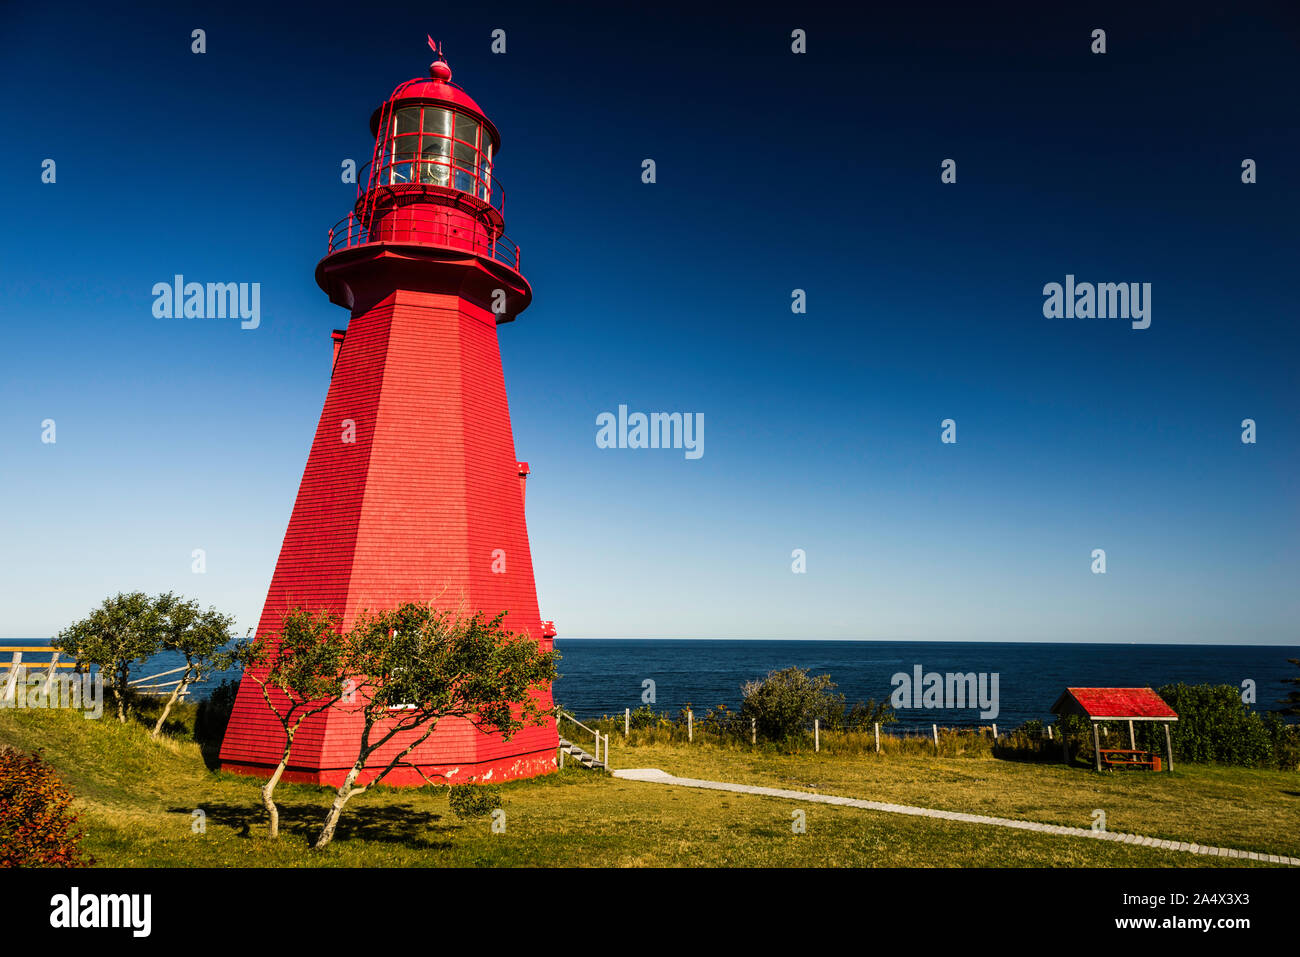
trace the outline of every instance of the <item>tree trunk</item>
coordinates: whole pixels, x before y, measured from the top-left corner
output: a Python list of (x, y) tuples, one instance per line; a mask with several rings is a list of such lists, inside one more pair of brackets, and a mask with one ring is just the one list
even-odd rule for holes
[(114, 686), (114, 690), (118, 713), (119, 722), (125, 724), (127, 720), (128, 712), (127, 698), (129, 675), (129, 665), (123, 664), (119, 669)]
[(273, 839), (277, 839), (279, 835), (279, 821), (278, 808), (273, 799), (273, 793), (289, 762), (294, 736), (298, 727), (302, 723), (301, 720), (291, 729), (286, 725), (286, 742), (282, 757), (274, 772), (264, 785), (261, 791), (263, 804), (268, 813), (269, 819), (269, 831), (268, 836)]
[(272, 839), (277, 839), (279, 835), (279, 823), (278, 808), (273, 799), (273, 792), (285, 769), (287, 762), (287, 758), (279, 763), (272, 775), (264, 785), (261, 791), (262, 800), (269, 817), (269, 829), (268, 836)]
[(414, 740), (396, 756), (365, 786), (358, 788), (354, 786), (359, 774), (366, 766), (371, 755), (385, 744), (395, 733), (391, 731), (375, 744), (370, 744), (370, 734), (373, 724), (368, 722), (363, 731), (360, 753), (356, 762), (339, 788), (319, 837), (313, 849), (322, 850), (333, 838), (338, 821), (344, 807), (350, 798), (381, 782), (394, 767), (432, 734), (436, 723), (435, 719), (430, 722), (424, 733)]
[(333, 838), (340, 815), (347, 802), (355, 793), (359, 793), (366, 788), (356, 789), (354, 785), (364, 765), (364, 759), (354, 764), (338, 791), (313, 849), (319, 851), (328, 845)]
[(156, 740), (174, 704), (185, 690), (190, 682), (190, 671), (188, 667), (166, 704), (151, 734), (151, 738)]

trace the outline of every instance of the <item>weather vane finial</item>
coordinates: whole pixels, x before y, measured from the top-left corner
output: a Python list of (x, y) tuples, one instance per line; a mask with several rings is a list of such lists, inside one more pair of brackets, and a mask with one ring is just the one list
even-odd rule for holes
[(451, 70), (445, 59), (440, 44), (435, 42), (430, 35), (427, 35), (428, 43), (430, 47), (434, 52), (437, 58), (435, 62), (430, 65), (430, 75), (436, 80), (447, 82), (451, 79)]

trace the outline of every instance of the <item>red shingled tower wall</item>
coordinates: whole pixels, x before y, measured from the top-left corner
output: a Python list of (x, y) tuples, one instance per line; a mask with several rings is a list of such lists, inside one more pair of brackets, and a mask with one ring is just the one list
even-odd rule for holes
[[(337, 347), (332, 379), (257, 632), (274, 634), (286, 610), (328, 608), (342, 615), (345, 630), (361, 610), (391, 607), (406, 600), (430, 600), (443, 607), (507, 613), (506, 628), (532, 635), (548, 650), (554, 642), (540, 620), (525, 518), (521, 474), (526, 468), (516, 458), (497, 336), (497, 322), (509, 321), (528, 304), (532, 293), (518, 271), (518, 254), (499, 233), (499, 216), (481, 213), (481, 230), (460, 240), (459, 219), (472, 198), (435, 186), (402, 193), (401, 208), (372, 196), (373, 182), (358, 203), (356, 218), (366, 217), (356, 235), (334, 242), (316, 277), (334, 301), (351, 306), (352, 318)], [(553, 722), (519, 731), (510, 741), (477, 731), (464, 719), (446, 719), (408, 759), (425, 773), (460, 780), (500, 780), (553, 770), (557, 737)], [(296, 737), (286, 779), (339, 783), (356, 757), (361, 715), (333, 708), (308, 720)], [(283, 753), (284, 731), (267, 708), (256, 682), (245, 679), (240, 686), (221, 752), (223, 769), (268, 774)], [(379, 113), (380, 141), (393, 103), (450, 103), (485, 122), (473, 101), (449, 82), (450, 70), (412, 91), (405, 83)], [(385, 783), (425, 783), (418, 771), (398, 768)], [(397, 243), (384, 215), (399, 211), (406, 231)], [(410, 740), (399, 736), (371, 760), (372, 767)], [(447, 230), (448, 204), (454, 200), (457, 230)], [(485, 255), (483, 230), (493, 239)], [(498, 253), (510, 248), (514, 263)], [(539, 702), (550, 707), (549, 689)], [(503, 291), (508, 308), (498, 311)]]

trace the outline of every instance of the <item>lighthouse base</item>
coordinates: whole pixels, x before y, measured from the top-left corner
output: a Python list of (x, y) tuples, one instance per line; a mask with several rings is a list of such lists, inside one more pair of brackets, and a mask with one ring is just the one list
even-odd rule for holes
[[(420, 766), (418, 770), (414, 768), (396, 768), (383, 779), (383, 785), (395, 787), (420, 787), (432, 782), (439, 784), (493, 783), (539, 776), (557, 771), (556, 751), (550, 749), (474, 763)], [(318, 769), (296, 768), (289, 765), (280, 779), (286, 782), (340, 786), (350, 770), (346, 767)], [(274, 772), (275, 765), (233, 762), (226, 761), (221, 764), (222, 771), (267, 779)], [(376, 771), (362, 771), (357, 784), (368, 784)]]

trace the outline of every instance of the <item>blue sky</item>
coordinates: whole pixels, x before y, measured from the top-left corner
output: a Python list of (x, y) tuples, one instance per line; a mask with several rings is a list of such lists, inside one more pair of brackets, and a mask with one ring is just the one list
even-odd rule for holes
[[(427, 69), (426, 31), (442, 41), (456, 77), (501, 129), (507, 223), (536, 300), (500, 337), (518, 454), (532, 464), (527, 510), (541, 609), (567, 637), (759, 637), (1293, 643), (1300, 607), (1297, 425), (1295, 19), (1266, 7), (1241, 15), (1097, 8), (1088, 14), (1028, 10), (1003, 22), (961, 7), (888, 14), (724, 12), (498, 5), (384, 19), (321, 3), (267, 14), (261, 7), (142, 5), (132, 11), (79, 6), (10, 9), (0, 55), (7, 147), (0, 155), (8, 227), (0, 238), (0, 437), (0, 636), (47, 636), (117, 589), (176, 590), (256, 624), (328, 384), (331, 330), (347, 322), (312, 281), (329, 227), (348, 212), (354, 188), (339, 181), (340, 162), (370, 158), (369, 114), (398, 83)], [(261, 327), (244, 331), (235, 320), (156, 320), (150, 288), (179, 272), (191, 280), (261, 283)], [(596, 415), (618, 408), (703, 413), (706, 454), (596, 447)], [(1070, 274), (1082, 281), (1152, 283), (1152, 323), (1043, 317), (1043, 285)], [(1107, 29), (1107, 54), (1088, 52), (1093, 28)], [(789, 52), (793, 28), (807, 30), (808, 53)], [(957, 421), (957, 444), (939, 443), (943, 418)], [(191, 29), (207, 30), (207, 53), (191, 54)], [(939, 182), (944, 158), (957, 160), (957, 184)], [(1107, 574), (1091, 574), (1092, 549), (1106, 549)], [(1245, 157), (1258, 162), (1258, 183), (1240, 183)], [(1239, 441), (1246, 417), (1258, 422), (1258, 444)], [(807, 290), (807, 314), (790, 312), (794, 288)], [(495, 28), (506, 30), (507, 54), (489, 52)], [(656, 160), (657, 183), (641, 183), (642, 159)], [(807, 551), (807, 574), (791, 573), (794, 548)], [(57, 161), (57, 183), (40, 182), (44, 158)], [(206, 550), (207, 573), (191, 573), (193, 549)], [(40, 442), (44, 419), (56, 420), (57, 443)]]

